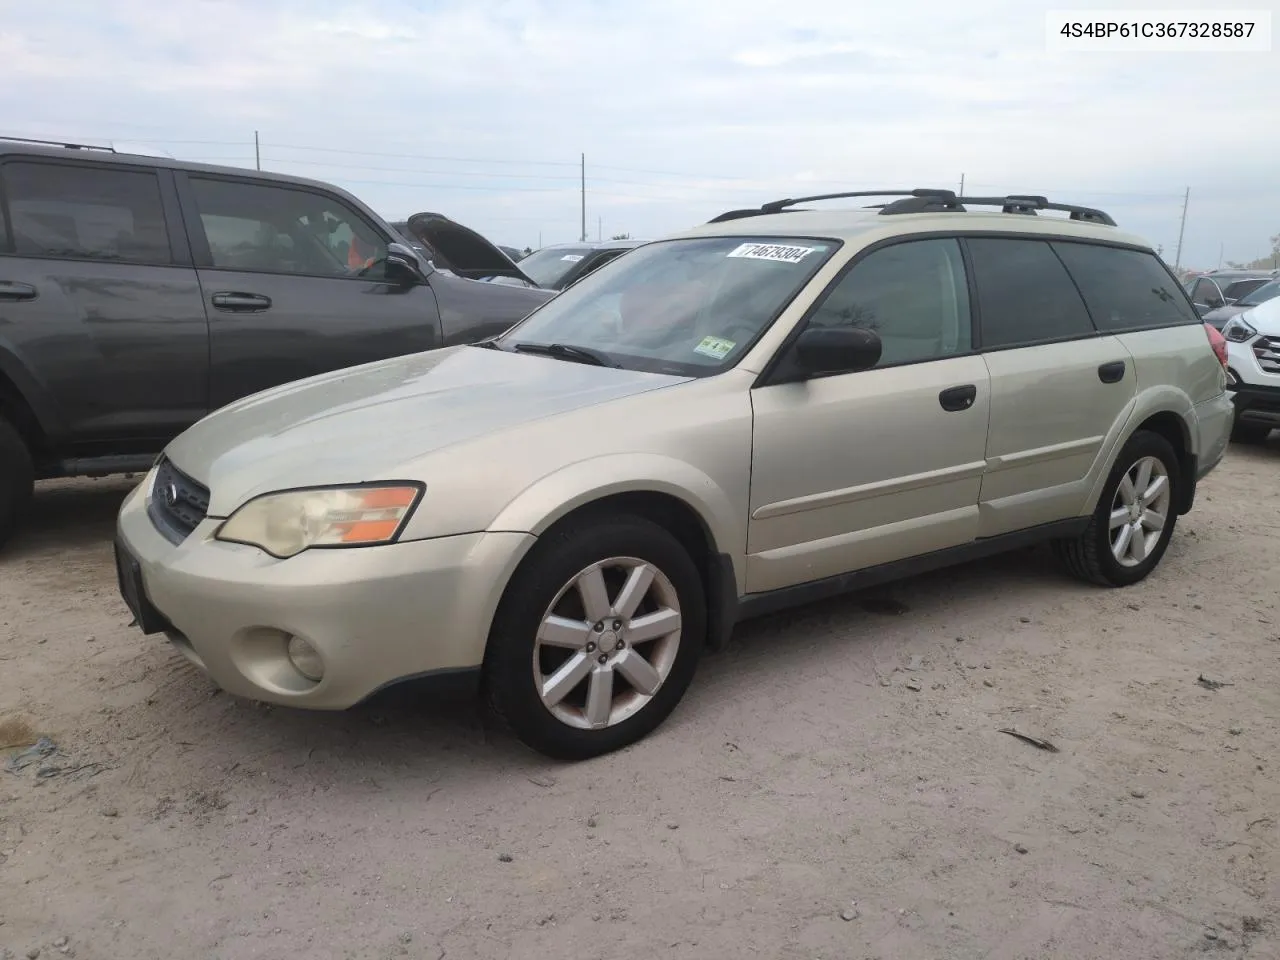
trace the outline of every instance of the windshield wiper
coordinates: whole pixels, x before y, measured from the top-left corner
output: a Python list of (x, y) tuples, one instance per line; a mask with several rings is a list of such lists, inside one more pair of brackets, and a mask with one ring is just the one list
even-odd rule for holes
[(513, 345), (512, 349), (518, 352), (525, 352), (592, 365), (615, 368), (620, 368), (622, 365), (610, 359), (603, 353), (590, 348), (570, 344), (556, 343), (545, 344), (541, 343), (519, 342)]

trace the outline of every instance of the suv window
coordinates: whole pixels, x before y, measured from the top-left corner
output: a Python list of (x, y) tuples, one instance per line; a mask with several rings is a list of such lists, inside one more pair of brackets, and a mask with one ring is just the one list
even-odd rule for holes
[(858, 327), (876, 331), (883, 343), (879, 367), (935, 359), (968, 352), (972, 345), (972, 327), (967, 284), (959, 244), (955, 239), (931, 239), (897, 243), (874, 251), (855, 264), (821, 302), (808, 324), (814, 327)]
[(23, 161), (4, 164), (3, 175), (15, 251), (19, 256), (104, 260), (135, 263), (170, 264), (172, 256), (157, 177), (150, 172)]
[(374, 280), (385, 279), (386, 242), (370, 225), (337, 199), (303, 190), (194, 177), (190, 180), (214, 268), (329, 277), (357, 277)]
[(967, 242), (975, 275), (980, 317), (981, 344), (984, 349), (997, 349), (1079, 338), (1095, 333), (1088, 311), (1065, 267), (1046, 241), (993, 238), (969, 238)]
[(1191, 298), (1194, 304), (1210, 307), (1217, 307), (1223, 305), (1223, 300), (1221, 292), (1213, 280), (1206, 278), (1201, 278), (1196, 284), (1192, 291)]
[(1265, 277), (1233, 281), (1223, 292), (1224, 297), (1231, 301), (1237, 301), (1267, 283)]
[(1052, 244), (1079, 288), (1097, 328), (1104, 333), (1149, 329), (1201, 322), (1177, 287), (1176, 282), (1153, 254), (1141, 251), (1074, 242)]

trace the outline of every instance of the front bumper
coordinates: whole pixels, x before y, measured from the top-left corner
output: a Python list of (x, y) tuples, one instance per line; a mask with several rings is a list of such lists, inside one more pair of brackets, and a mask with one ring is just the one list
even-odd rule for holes
[(1280, 386), (1263, 386), (1245, 383), (1238, 380), (1229, 388), (1231, 398), (1234, 405), (1236, 418), (1243, 423), (1267, 424), (1280, 429)]
[[(309, 550), (287, 560), (276, 560), (257, 548), (213, 540), (218, 520), (204, 520), (186, 540), (176, 546), (158, 532), (147, 513), (145, 484), (128, 495), (119, 513), (117, 542), (126, 566), (134, 559), (142, 597), (125, 597), (155, 616), (154, 625), (194, 664), (228, 692), (257, 700), (315, 709), (344, 709), (397, 680), (474, 670), (482, 663), (491, 619), (505, 585), (535, 538), (521, 533), (478, 533), (363, 548)], [(325, 667), (319, 683), (306, 679), (291, 663), (286, 652), (290, 635), (300, 637), (317, 650)]]

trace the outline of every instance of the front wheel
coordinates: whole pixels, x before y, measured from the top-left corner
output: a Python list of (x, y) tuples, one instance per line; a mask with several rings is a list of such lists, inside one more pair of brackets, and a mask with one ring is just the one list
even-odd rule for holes
[(8, 540), (16, 528), (31, 499), (34, 487), (34, 469), (30, 453), (20, 433), (0, 414), (0, 547)]
[(645, 737), (670, 714), (691, 682), (706, 635), (706, 601), (699, 571), (681, 544), (664, 529), (638, 516), (591, 519), (562, 529), (537, 545), (512, 580), (495, 617), (486, 660), (486, 685), (490, 704), (526, 745), (559, 760), (580, 760), (612, 751)]
[(1121, 450), (1087, 529), (1076, 539), (1055, 541), (1055, 551), (1071, 573), (1081, 579), (1104, 586), (1127, 586), (1141, 581), (1157, 566), (1166, 550), (1176, 524), (1182, 481), (1179, 461), (1172, 447), (1164, 437), (1150, 431), (1140, 431), (1133, 435)]

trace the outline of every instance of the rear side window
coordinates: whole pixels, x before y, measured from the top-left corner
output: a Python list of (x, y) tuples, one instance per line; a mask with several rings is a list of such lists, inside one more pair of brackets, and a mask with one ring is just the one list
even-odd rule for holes
[(1096, 326), (1105, 333), (1150, 329), (1201, 322), (1176, 283), (1154, 254), (1140, 251), (1073, 242), (1053, 244), (1082, 293)]
[(106, 168), (99, 169), (50, 163), (12, 162), (3, 167), (4, 186), (8, 204), (14, 251), (21, 256), (101, 260), (149, 264), (169, 264), (172, 257), (158, 182), (155, 173)]
[(1094, 334), (1095, 330), (1082, 299), (1061, 261), (1046, 241), (994, 238), (971, 238), (966, 241), (972, 261), (980, 316), (981, 346), (985, 349), (998, 349), (1080, 338)]

